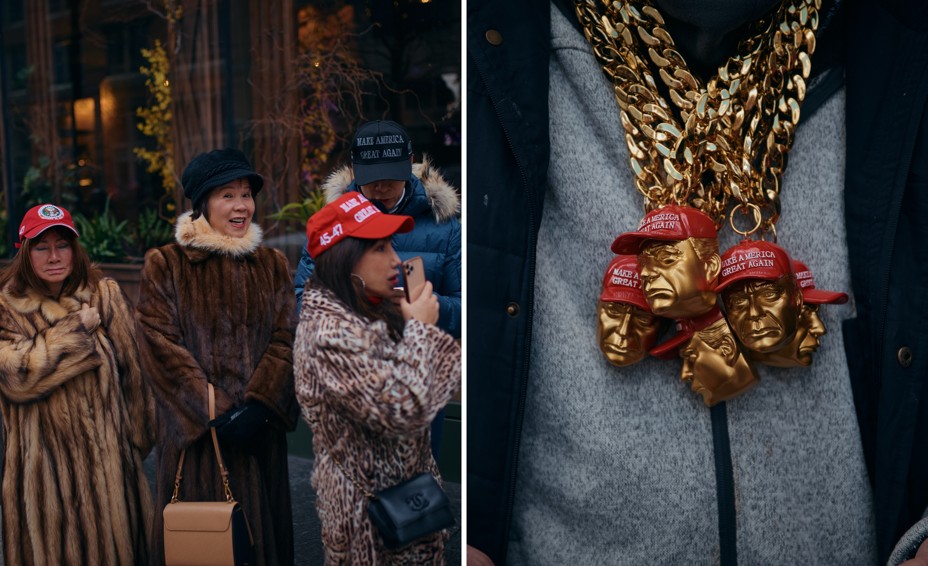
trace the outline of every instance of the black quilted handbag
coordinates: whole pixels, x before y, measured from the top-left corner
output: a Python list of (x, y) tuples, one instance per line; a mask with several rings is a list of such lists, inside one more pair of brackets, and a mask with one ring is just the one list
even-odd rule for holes
[(452, 527), (454, 523), (450, 500), (432, 474), (422, 473), (406, 481), (376, 493), (373, 498), (369, 497), (368, 512), (373, 523), (379, 531), (386, 547), (392, 549), (402, 547), (430, 534)]
[(369, 517), (378, 530), (385, 545), (390, 550), (400, 548), (426, 536), (454, 526), (454, 518), (449, 498), (431, 473), (421, 473), (401, 483), (376, 493), (370, 492), (345, 470), (340, 461), (333, 456), (332, 459), (341, 471), (369, 501), (368, 508)]

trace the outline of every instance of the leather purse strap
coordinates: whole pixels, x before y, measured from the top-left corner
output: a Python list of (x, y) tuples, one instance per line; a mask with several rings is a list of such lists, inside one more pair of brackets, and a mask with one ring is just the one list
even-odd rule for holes
[(378, 499), (376, 495), (359, 483), (352, 475), (347, 472), (337, 457), (329, 451), (330, 456), (343, 475), (345, 477), (368, 499), (373, 501)]
[[(225, 494), (227, 502), (231, 503), (235, 502), (229, 486), (228, 470), (224, 465), (219, 446), (218, 439), (215, 427), (209, 427), (216, 456), (222, 479)], [(179, 489), (186, 449), (182, 449), (179, 460), (175, 478), (174, 491), (172, 496), (171, 503), (178, 502)], [(211, 421), (215, 419), (215, 393), (213, 383), (207, 383), (208, 387), (208, 408), (209, 418)]]

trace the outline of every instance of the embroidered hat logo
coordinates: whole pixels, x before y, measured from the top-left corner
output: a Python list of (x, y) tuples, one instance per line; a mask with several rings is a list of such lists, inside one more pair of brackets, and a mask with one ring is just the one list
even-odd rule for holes
[(63, 211), (59, 208), (53, 205), (47, 204), (49, 205), (43, 205), (38, 211), (38, 217), (48, 220), (56, 220), (64, 217)]
[(414, 220), (408, 216), (385, 214), (375, 207), (360, 193), (348, 192), (318, 211), (309, 220), (306, 225), (307, 239), (307, 249), (312, 257), (316, 257), (345, 238), (350, 237), (362, 239), (377, 239), (389, 237), (398, 232), (407, 232), (413, 229)]

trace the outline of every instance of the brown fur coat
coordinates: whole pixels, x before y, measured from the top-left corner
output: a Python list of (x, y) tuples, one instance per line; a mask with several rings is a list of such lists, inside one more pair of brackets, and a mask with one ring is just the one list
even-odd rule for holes
[(140, 328), (142, 361), (149, 374), (158, 403), (159, 426), (157, 447), (158, 461), (155, 525), (152, 538), (153, 564), (163, 564), (163, 507), (169, 502), (180, 451), (186, 449), (180, 496), (187, 501), (222, 499), (221, 480), (208, 428), (207, 381), (215, 385), (217, 416), (254, 398), (277, 414), (275, 426), (266, 426), (250, 447), (222, 445), (223, 459), (229, 471), (232, 493), (244, 509), (254, 536), (258, 565), (275, 566), (293, 563), (293, 539), (285, 431), (295, 428), (298, 411), (293, 389), (292, 352), (295, 303), (287, 260), (280, 252), (260, 246), (262, 233), (254, 223), (244, 238), (232, 238), (215, 232), (203, 216), (194, 221), (188, 212), (177, 220), (176, 242), (146, 253), (137, 316)]
[(334, 463), (332, 456), (369, 491), (375, 492), (429, 470), (438, 478), (439, 474), (430, 449), (430, 424), (439, 409), (446, 405), (461, 383), (460, 348), (452, 337), (437, 327), (413, 320), (407, 323), (401, 341), (393, 342), (383, 322), (371, 323), (350, 311), (328, 291), (312, 286), (306, 290), (295, 345), (296, 389), (304, 417), (312, 428), (315, 459), (313, 479), (327, 565), (442, 564), (445, 535), (438, 534), (394, 552), (386, 549), (366, 513), (366, 498)]
[[(117, 283), (105, 278), (93, 289), (82, 287), (74, 295), (55, 300), (29, 290), (24, 298), (11, 296), (6, 288), (0, 294), (0, 397), (5, 443), (2, 497), (4, 555), (6, 564), (28, 565), (147, 564), (147, 537), (152, 515), (151, 495), (141, 462), (153, 444), (154, 411), (152, 398), (140, 372), (133, 317)], [(77, 313), (85, 303), (98, 308), (102, 324), (92, 332), (87, 332)]]

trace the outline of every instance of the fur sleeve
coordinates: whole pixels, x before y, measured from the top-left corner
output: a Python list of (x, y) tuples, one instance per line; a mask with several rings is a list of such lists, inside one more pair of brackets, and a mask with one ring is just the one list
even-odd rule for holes
[(295, 299), (287, 261), (281, 253), (274, 250), (271, 256), (273, 261), (275, 299), (274, 297), (274, 326), (268, 347), (259, 362), (247, 385), (245, 399), (255, 399), (274, 411), (288, 430), (295, 429), (299, 414), (299, 407), (296, 401), (294, 390), (292, 347), (295, 323)]
[(115, 281), (107, 278), (100, 282), (93, 306), (99, 309), (106, 335), (113, 344), (119, 371), (120, 384), (128, 412), (128, 424), (130, 428), (130, 439), (144, 457), (151, 449), (155, 441), (156, 424), (154, 402), (149, 385), (143, 378), (140, 367), (138, 342), (136, 338), (136, 327), (124, 293)]
[[(321, 401), (377, 433), (387, 435), (401, 435), (419, 431), (428, 427), (440, 408), (446, 405), (461, 383), (461, 361), (460, 348), (452, 337), (437, 327), (413, 320), (407, 323), (402, 341), (394, 343), (382, 333), (371, 332), (370, 327), (360, 327), (343, 319), (331, 318), (321, 322), (312, 355), (303, 359), (298, 386), (301, 404), (311, 406)], [(319, 391), (323, 399), (306, 398), (307, 391)], [(319, 380), (315, 387), (309, 385), (311, 380)]]
[(75, 377), (100, 366), (103, 360), (95, 348), (94, 339), (81, 322), (77, 313), (63, 317), (51, 326), (34, 334), (26, 334), (19, 330), (23, 325), (14, 320), (8, 305), (0, 305), (3, 312), (0, 316), (0, 393), (10, 401), (16, 403), (32, 402), (48, 395), (55, 388)]
[[(188, 446), (208, 431), (207, 379), (205, 373), (185, 346), (185, 341), (180, 329), (171, 268), (161, 248), (147, 252), (141, 276), (140, 297), (136, 315), (138, 326), (141, 365), (151, 384), (153, 393), (163, 409), (159, 414), (159, 431), (176, 439), (181, 448)], [(216, 413), (221, 414), (232, 407), (232, 402), (220, 388), (216, 388)]]

